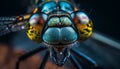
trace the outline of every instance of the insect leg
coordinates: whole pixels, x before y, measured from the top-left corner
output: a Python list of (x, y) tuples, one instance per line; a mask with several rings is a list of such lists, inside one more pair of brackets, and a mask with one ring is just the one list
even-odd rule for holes
[(82, 69), (82, 67), (78, 61), (77, 62), (76, 56), (75, 58), (73, 54), (70, 55), (70, 60), (72, 63), (76, 68), (77, 69)]
[(44, 47), (42, 47), (42, 46), (34, 50), (23, 55), (19, 58), (18, 57), (18, 61), (16, 63), (16, 69), (19, 69), (19, 65), (21, 61), (23, 61), (33, 55), (46, 49), (48, 48)]
[(40, 66), (39, 69), (44, 69), (46, 63), (49, 57), (49, 51), (47, 51), (46, 53), (45, 51), (45, 56), (44, 56)]
[[(75, 54), (77, 58), (78, 55), (79, 59), (80, 59), (85, 63), (86, 63), (92, 67), (96, 68), (98, 66), (96, 62), (92, 59), (84, 54), (78, 50), (71, 49), (71, 53)], [(78, 59), (78, 61), (79, 61), (79, 60)]]

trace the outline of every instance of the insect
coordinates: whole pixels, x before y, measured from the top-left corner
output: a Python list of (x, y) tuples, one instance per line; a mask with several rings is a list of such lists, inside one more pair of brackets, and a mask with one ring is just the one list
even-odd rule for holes
[(20, 61), (22, 61), (35, 54), (36, 53), (40, 52), (47, 49), (47, 50), (45, 53), (45, 55), (41, 64), (40, 69), (44, 69), (44, 66), (48, 58), (51, 57), (51, 58), (56, 65), (60, 66), (64, 65), (67, 60), (67, 59), (71, 59), (72, 62), (76, 65), (77, 65), (77, 69), (81, 69), (81, 67), (78, 62), (78, 58), (77, 60), (76, 57), (71, 54), (71, 52), (77, 55), (81, 58), (87, 63), (92, 66), (95, 67), (97, 66), (96, 62), (90, 58), (78, 51), (72, 49), (72, 46), (78, 42), (84, 41), (90, 37), (92, 33), (92, 22), (86, 14), (73, 5), (72, 4), (70, 1), (66, 0), (42, 0), (44, 1), (35, 0), (35, 2), (34, 2), (37, 6), (32, 12), (24, 15), (9, 17), (1, 17), (0, 20), (0, 32), (3, 32), (1, 33), (0, 34), (1, 36), (6, 34), (12, 32), (18, 31), (24, 29), (26, 30), (26, 33), (30, 40), (31, 40), (38, 43), (44, 43), (42, 44), (46, 46), (41, 46), (41, 47), (36, 49), (32, 51), (27, 53), (20, 57), (16, 63), (16, 69), (20, 69), (19, 68)]

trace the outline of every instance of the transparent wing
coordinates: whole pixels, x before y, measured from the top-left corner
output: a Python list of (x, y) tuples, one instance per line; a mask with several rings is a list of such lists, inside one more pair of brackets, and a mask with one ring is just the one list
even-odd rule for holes
[(25, 26), (27, 21), (31, 15), (32, 14), (28, 14), (26, 15), (17, 16), (7, 17), (0, 17), (0, 36), (5, 35), (8, 33), (19, 31), (25, 29)]

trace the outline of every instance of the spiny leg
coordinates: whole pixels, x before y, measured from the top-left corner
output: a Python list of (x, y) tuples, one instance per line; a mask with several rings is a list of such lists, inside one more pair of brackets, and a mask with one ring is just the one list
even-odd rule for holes
[(76, 56), (75, 58), (73, 54), (70, 55), (70, 60), (72, 63), (76, 68), (77, 69), (82, 69), (82, 67), (78, 61), (77, 62)]
[[(98, 66), (96, 62), (92, 59), (84, 54), (78, 50), (71, 49), (71, 53), (75, 54), (76, 56), (74, 57), (77, 57), (78, 55), (79, 59), (80, 59), (85, 63), (89, 65), (94, 68), (96, 68)], [(81, 60), (76, 60), (79, 61)]]
[(45, 51), (45, 56), (44, 56), (40, 66), (39, 69), (44, 69), (46, 63), (49, 57), (49, 51), (47, 51), (46, 53)]
[(46, 49), (48, 48), (43, 46), (42, 48), (42, 46), (38, 48), (25, 54), (23, 55), (19, 58), (18, 59), (16, 63), (16, 69), (19, 69), (19, 66), (20, 62), (28, 58), (33, 55)]

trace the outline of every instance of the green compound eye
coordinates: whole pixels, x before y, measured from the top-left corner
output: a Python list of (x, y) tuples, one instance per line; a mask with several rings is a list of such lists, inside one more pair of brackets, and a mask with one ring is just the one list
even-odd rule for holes
[(50, 19), (48, 23), (48, 26), (53, 26), (57, 25), (60, 21), (58, 17), (54, 17), (50, 18)]
[(61, 23), (66, 26), (70, 26), (72, 24), (71, 20), (67, 17), (61, 17), (60, 20)]
[(56, 26), (60, 24), (63, 26), (70, 26), (72, 24), (71, 20), (67, 17), (59, 17), (61, 18), (57, 17), (53, 17), (49, 19), (51, 20), (48, 21), (48, 26)]

